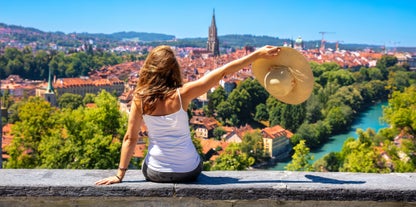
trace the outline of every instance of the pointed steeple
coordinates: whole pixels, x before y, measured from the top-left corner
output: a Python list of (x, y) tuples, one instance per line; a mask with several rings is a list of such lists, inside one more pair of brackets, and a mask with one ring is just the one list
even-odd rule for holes
[(49, 69), (48, 85), (46, 91), (46, 93), (54, 93), (53, 83), (52, 82), (52, 78), (51, 69)]
[(216, 27), (215, 14), (215, 9), (213, 9), (213, 14), (211, 24), (211, 28), (215, 28), (216, 31)]
[(44, 94), (44, 96), (45, 100), (49, 102), (51, 105), (52, 106), (57, 106), (57, 99), (53, 85), (52, 78), (52, 76), (51, 69), (49, 69), (48, 85), (46, 90)]

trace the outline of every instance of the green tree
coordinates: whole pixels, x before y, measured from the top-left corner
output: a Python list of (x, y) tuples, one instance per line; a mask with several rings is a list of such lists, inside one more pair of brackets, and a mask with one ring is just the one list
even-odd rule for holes
[(416, 129), (416, 86), (412, 86), (408, 88), (403, 92), (397, 91), (392, 94), (392, 98), (389, 99), (389, 103), (387, 107), (385, 107), (383, 111), (384, 115), (383, 119), (388, 123), (394, 128), (403, 129), (405, 128)]
[(345, 130), (345, 127), (349, 125), (352, 121), (352, 117), (353, 113), (351, 108), (348, 106), (344, 105), (340, 107), (335, 107), (331, 108), (327, 115), (325, 119), (326, 122), (328, 122), (332, 130), (332, 132), (340, 132)]
[(243, 89), (248, 92), (250, 100), (248, 103), (246, 103), (248, 110), (251, 114), (254, 114), (256, 110), (256, 106), (260, 104), (264, 104), (269, 96), (268, 92), (264, 89), (256, 79), (251, 78), (247, 78), (237, 87), (237, 91)]
[(218, 86), (214, 91), (214, 92), (208, 94), (208, 112), (207, 116), (212, 116), (220, 103), (226, 100), (226, 93), (223, 87), (222, 86)]
[(74, 110), (65, 109), (59, 112), (42, 99), (38, 98), (31, 98), (24, 104), (18, 107), (18, 113), (19, 119), (12, 130), (15, 138), (9, 149), (11, 157), (6, 166), (9, 168), (33, 168), (37, 167), (46, 168), (96, 169), (116, 168), (120, 154), (121, 140), (126, 131), (127, 115), (119, 112), (116, 98), (103, 90), (96, 98), (97, 107), (93, 108), (89, 108), (79, 107)]
[(362, 107), (363, 101), (363, 99), (359, 90), (354, 86), (346, 86), (338, 89), (338, 91), (334, 94), (330, 96), (328, 101), (326, 105), (327, 109), (331, 109), (333, 107), (337, 106), (339, 107), (343, 105), (347, 105), (348, 106), (356, 112), (360, 111)]
[(305, 141), (306, 140), (301, 140), (294, 148), (294, 153), (292, 157), (292, 161), (285, 168), (286, 170), (293, 171), (312, 171), (313, 167), (310, 163), (313, 159), (313, 157), (308, 153), (310, 153), (310, 149), (306, 146)]
[(231, 119), (231, 121), (232, 125), (239, 126), (243, 125), (251, 121), (252, 117), (251, 118), (250, 104), (251, 100), (250, 99), (250, 94), (244, 89), (234, 89), (230, 94), (228, 98), (227, 102), (229, 102), (232, 107), (233, 111), (232, 118), (234, 114), (235, 119)]
[[(124, 135), (124, 131), (125, 126), (124, 117), (120, 115), (118, 102), (116, 97), (112, 95), (104, 90), (102, 90), (96, 97), (94, 101), (98, 107), (91, 110), (91, 116), (93, 119), (100, 127), (103, 131), (105, 135)], [(120, 132), (120, 128), (122, 131)]]
[(269, 119), (269, 115), (267, 110), (267, 106), (263, 103), (262, 103), (256, 106), (256, 113), (254, 119), (257, 121), (262, 121), (267, 120)]
[(246, 169), (255, 163), (255, 159), (254, 158), (249, 156), (245, 153), (241, 152), (239, 144), (235, 143), (231, 143), (227, 148), (224, 153), (221, 154), (212, 165), (211, 170), (244, 170)]
[(304, 123), (300, 126), (295, 135), (297, 135), (291, 138), (291, 141), (293, 145), (297, 145), (301, 140), (305, 140), (307, 144), (308, 147), (312, 148), (316, 148), (325, 142), (328, 138), (331, 133), (331, 129), (330, 125), (326, 122), (322, 121), (318, 121), (318, 122), (312, 124), (308, 123)]
[(340, 167), (342, 166), (342, 160), (340, 157), (340, 153), (338, 152), (330, 152), (320, 159), (316, 161), (313, 165), (315, 171), (322, 172), (327, 172), (325, 171), (334, 172), (338, 172)]
[(386, 87), (392, 91), (404, 91), (404, 89), (410, 86), (410, 79), (409, 72), (402, 71), (399, 71), (395, 72), (391, 72), (389, 73), (388, 86)]
[(372, 67), (367, 69), (368, 75), (369, 80), (383, 80), (384, 78), (382, 73), (380, 69), (375, 67)]
[(416, 170), (415, 166), (416, 162), (415, 161), (416, 157), (414, 154), (415, 150), (416, 151), (415, 147), (415, 143), (411, 140), (405, 139), (402, 142), (400, 147), (395, 145), (393, 142), (388, 140), (383, 143), (383, 148), (389, 157), (390, 159), (390, 163), (386, 162), (385, 166), (390, 168), (390, 172), (398, 172), (402, 173), (407, 172), (413, 172)]
[(66, 108), (75, 109), (81, 106), (83, 106), (83, 99), (81, 95), (69, 93), (63, 93), (58, 99), (58, 106), (61, 108)]
[(280, 125), (284, 128), (295, 133), (298, 128), (304, 121), (306, 116), (306, 102), (304, 102), (304, 103), (296, 105), (292, 105), (288, 104), (280, 103), (273, 107), (269, 110), (270, 115), (269, 116), (270, 126), (279, 125)]
[(397, 57), (396, 57), (392, 55), (384, 55), (380, 58), (381, 59), (377, 61), (376, 66), (378, 68), (385, 69), (390, 67), (396, 65), (398, 61)]
[(330, 71), (324, 72), (320, 78), (320, 84), (324, 86), (328, 83), (330, 82), (334, 82), (340, 85), (341, 86), (347, 86), (352, 84), (356, 81), (352, 73), (346, 70), (343, 70), (339, 69), (341, 70)]
[(262, 135), (260, 131), (254, 131), (256, 132), (249, 133), (245, 133), (243, 137), (243, 140), (240, 145), (241, 149), (242, 152), (252, 157), (257, 161), (261, 161), (265, 156), (263, 144), (263, 140)]
[(346, 172), (356, 172), (375, 173), (379, 172), (376, 163), (377, 159), (377, 155), (371, 146), (367, 143), (363, 143), (359, 140), (349, 139), (344, 143), (341, 153), (341, 157), (343, 158), (343, 164), (339, 171)]
[(31, 69), (30, 73), (28, 77), (28, 78), (33, 80), (37, 80), (41, 79), (46, 80), (48, 79), (49, 71), (49, 63), (51, 59), (51, 57), (48, 53), (48, 52), (42, 50), (37, 52), (34, 59), (35, 63), (35, 67)]
[(34, 168), (40, 166), (41, 162), (40, 152), (37, 148), (44, 137), (50, 136), (56, 123), (56, 115), (55, 117), (56, 110), (50, 106), (48, 102), (38, 97), (32, 97), (18, 107), (18, 115), (19, 121), (16, 122), (12, 129), (12, 133), (14, 138), (7, 150), (9, 152), (10, 158), (6, 164), (6, 168)]
[(282, 113), (280, 119), (280, 125), (284, 128), (290, 131), (295, 132), (296, 132), (300, 125), (304, 122), (306, 115), (306, 102), (297, 105), (293, 105), (287, 104), (282, 109)]
[(226, 132), (222, 127), (217, 127), (213, 130), (213, 134), (216, 140), (221, 140), (223, 135), (227, 133)]
[(308, 123), (314, 123), (323, 118), (322, 110), (323, 108), (323, 103), (320, 102), (317, 95), (313, 94), (312, 94), (310, 98), (308, 100), (306, 104), (306, 109), (305, 107), (306, 112), (305, 119)]
[(235, 110), (234, 108), (235, 107), (231, 105), (231, 103), (227, 101), (223, 101), (218, 105), (216, 109), (217, 113), (217, 116), (221, 122), (227, 124), (225, 123), (230, 123), (230, 120), (233, 115)]
[(92, 93), (86, 93), (82, 101), (84, 105), (86, 105), (90, 103), (94, 103), (94, 98), (95, 100), (96, 95)]
[(16, 122), (20, 120), (18, 113), (18, 109), (20, 106), (25, 104), (25, 100), (21, 101), (19, 101), (14, 103), (9, 107), (8, 112), (8, 123), (14, 124)]

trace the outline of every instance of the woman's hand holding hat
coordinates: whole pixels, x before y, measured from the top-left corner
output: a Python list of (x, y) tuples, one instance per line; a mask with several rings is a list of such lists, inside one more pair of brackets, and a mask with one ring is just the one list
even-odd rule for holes
[(311, 94), (313, 89), (314, 79), (309, 63), (303, 55), (295, 49), (287, 47), (282, 47), (264, 46), (258, 50), (258, 57), (252, 64), (252, 71), (255, 77), (266, 90), (274, 97), (283, 102), (290, 104), (299, 104), (307, 100)]
[(258, 56), (255, 57), (258, 58), (263, 58), (268, 59), (273, 58), (279, 54), (280, 50), (280, 48), (275, 46), (266, 45), (261, 48), (257, 49), (255, 52)]

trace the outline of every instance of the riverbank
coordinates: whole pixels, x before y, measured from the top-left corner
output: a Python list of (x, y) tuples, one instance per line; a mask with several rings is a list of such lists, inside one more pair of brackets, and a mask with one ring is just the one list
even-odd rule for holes
[[(314, 150), (312, 150), (310, 154), (314, 157), (314, 161), (318, 160), (327, 154), (331, 152), (338, 152), (341, 150), (344, 143), (349, 137), (358, 138), (356, 130), (360, 128), (364, 130), (370, 128), (377, 132), (381, 129), (389, 126), (380, 120), (383, 115), (383, 107), (388, 105), (388, 101), (382, 101), (376, 103), (373, 105), (368, 107), (368, 109), (360, 113), (358, 117), (356, 118), (348, 131), (344, 133), (331, 136), (326, 143), (319, 148)], [(269, 168), (269, 170), (285, 170), (285, 166), (291, 162), (291, 157), (290, 157), (282, 161), (277, 162), (277, 165)]]

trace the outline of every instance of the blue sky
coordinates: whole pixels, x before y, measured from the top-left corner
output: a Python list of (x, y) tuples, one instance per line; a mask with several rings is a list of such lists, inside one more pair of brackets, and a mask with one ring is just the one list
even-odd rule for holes
[(214, 8), (218, 31), (218, 35), (240, 34), (264, 35), (282, 38), (296, 38), (300, 36), (305, 40), (320, 40), (323, 36), (318, 32), (333, 32), (325, 34), (325, 39), (330, 42), (359, 43), (393, 46), (409, 46), (416, 47), (416, 0), (258, 0), (252, 1), (222, 0), (150, 0), (146, 1), (134, 0), (23, 0), (0, 0), (0, 22), (10, 24), (36, 28), (45, 31), (104, 33), (111, 33), (123, 31), (150, 32), (174, 35), (178, 38), (191, 37), (206, 37)]

